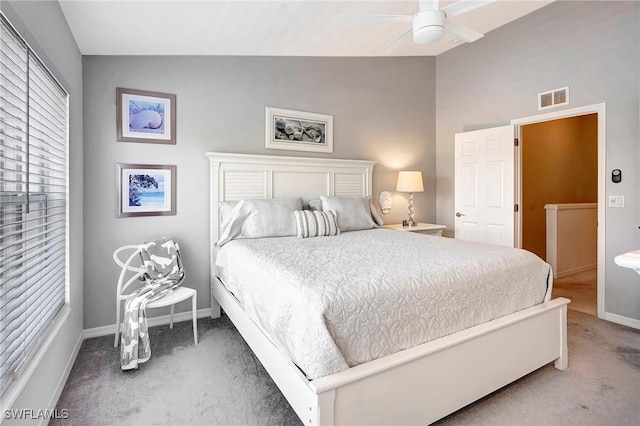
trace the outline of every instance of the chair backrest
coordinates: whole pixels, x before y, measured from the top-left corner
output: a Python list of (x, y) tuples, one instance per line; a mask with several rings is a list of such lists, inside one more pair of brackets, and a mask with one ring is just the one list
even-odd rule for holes
[[(134, 282), (139, 281), (145, 272), (145, 269), (141, 267), (141, 260), (139, 255), (141, 250), (139, 245), (125, 245), (115, 250), (113, 254), (113, 258), (116, 264), (121, 267), (121, 270), (118, 281), (116, 294), (119, 300), (127, 296), (122, 293)], [(128, 272), (133, 272), (133, 275), (125, 282), (126, 277)], [(123, 261), (124, 256), (126, 256), (126, 260)]]
[[(184, 270), (180, 256), (179, 245), (171, 239), (164, 237), (153, 241), (138, 245), (126, 245), (119, 248), (114, 251), (113, 258), (116, 264), (121, 267), (121, 272), (119, 276), (116, 295), (119, 300), (124, 299), (129, 295), (124, 293), (132, 283), (161, 278), (166, 278), (181, 281), (184, 277)], [(133, 273), (133, 275), (127, 279), (128, 273)]]

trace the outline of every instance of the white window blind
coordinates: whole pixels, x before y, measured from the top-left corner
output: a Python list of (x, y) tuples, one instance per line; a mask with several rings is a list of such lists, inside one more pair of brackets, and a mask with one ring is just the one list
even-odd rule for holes
[(21, 366), (37, 347), (39, 342), (65, 303), (66, 266), (68, 95), (27, 44), (15, 31), (4, 15), (0, 15), (1, 20), (0, 29), (0, 395), (19, 372)]

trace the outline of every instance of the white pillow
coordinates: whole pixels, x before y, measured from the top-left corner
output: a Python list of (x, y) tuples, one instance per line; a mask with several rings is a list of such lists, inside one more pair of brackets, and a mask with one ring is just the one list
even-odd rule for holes
[[(383, 226), (384, 222), (383, 223), (383, 218), (379, 212), (369, 198), (369, 205), (372, 218), (375, 223), (379, 226)], [(308, 210), (315, 211), (322, 211), (322, 199), (318, 198), (308, 200)]]
[(337, 222), (337, 214), (334, 210), (324, 211), (298, 210), (294, 212), (297, 226), (297, 236), (302, 238), (322, 236), (334, 236), (340, 234), (340, 229)]
[(297, 232), (296, 222), (293, 212), (302, 209), (302, 200), (299, 196), (295, 198), (240, 200), (235, 203), (221, 203), (220, 208), (221, 216), (220, 235), (217, 243), (218, 247), (233, 239), (295, 236)]
[(383, 226), (384, 223), (381, 215), (375, 207), (371, 201), (369, 201), (370, 211), (373, 219), (375, 223), (379, 226)]
[(334, 210), (337, 214), (339, 228), (343, 232), (374, 228), (378, 226), (373, 220), (370, 208), (370, 201), (368, 197), (329, 197), (321, 196), (322, 206), (322, 211)]
[(238, 203), (240, 201), (226, 201), (224, 202), (219, 202), (220, 222), (221, 223), (225, 222), (230, 217), (233, 210)]

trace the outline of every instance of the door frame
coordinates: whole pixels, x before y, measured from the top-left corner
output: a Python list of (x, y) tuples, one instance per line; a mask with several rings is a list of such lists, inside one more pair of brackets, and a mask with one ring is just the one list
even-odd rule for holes
[[(522, 126), (537, 123), (597, 113), (598, 127), (598, 200), (597, 215), (598, 219), (597, 240), (597, 314), (599, 318), (605, 319), (605, 234), (606, 223), (605, 219), (606, 207), (606, 195), (605, 191), (606, 179), (606, 117), (606, 103), (600, 103), (591, 105), (510, 120), (515, 127), (516, 136), (520, 141)], [(516, 149), (515, 176), (516, 180), (515, 185), (515, 198), (518, 205), (522, 207), (522, 166), (521, 149)], [(516, 230), (515, 241), (515, 247), (522, 248), (522, 223), (520, 213), (522, 209), (516, 214), (514, 226)]]

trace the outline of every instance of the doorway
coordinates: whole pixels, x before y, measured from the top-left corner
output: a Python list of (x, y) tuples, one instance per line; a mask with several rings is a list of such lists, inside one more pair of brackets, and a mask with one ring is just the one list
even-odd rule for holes
[(566, 297), (572, 300), (571, 309), (597, 316), (597, 218), (598, 184), (598, 116), (594, 113), (523, 125), (520, 130), (521, 202), (521, 247), (534, 253), (552, 265), (554, 273), (553, 297)]
[[(532, 239), (525, 228), (532, 226), (527, 220), (527, 200), (523, 190), (523, 184), (541, 186), (545, 183), (555, 182), (554, 185), (560, 185), (571, 181), (582, 186), (572, 190), (579, 194), (572, 194), (569, 190), (566, 200), (558, 199), (544, 203), (551, 204), (595, 204), (596, 216), (596, 268), (570, 271), (574, 272), (554, 280), (554, 297), (563, 296), (575, 300), (570, 307), (576, 310), (587, 311), (591, 314), (597, 313), (598, 317), (603, 318), (605, 311), (605, 274), (604, 253), (605, 231), (605, 104), (597, 104), (589, 106), (517, 119), (510, 122), (516, 126), (516, 134), (524, 147), (528, 143), (525, 139), (530, 129), (537, 130), (533, 127), (526, 127), (535, 124), (548, 125), (547, 132), (551, 133), (551, 141), (556, 140), (555, 145), (533, 153), (567, 160), (558, 162), (554, 167), (530, 176), (524, 168), (522, 151), (527, 148), (517, 150), (516, 199), (521, 209), (520, 214), (516, 214), (516, 247), (527, 248), (546, 260), (546, 239), (543, 252), (539, 237), (546, 236), (546, 209), (544, 215), (545, 221), (540, 228), (540, 213), (537, 214), (538, 225), (533, 225), (537, 236), (537, 243)], [(582, 139), (587, 133), (591, 139), (596, 138), (595, 159), (593, 145), (578, 147), (574, 146), (564, 147), (558, 146), (563, 132), (572, 132)], [(569, 157), (573, 157), (578, 155), (582, 156), (582, 165), (568, 161)], [(573, 125), (573, 130), (561, 128), (565, 124)], [(573, 247), (581, 247), (585, 244), (573, 242)], [(587, 153), (575, 153), (582, 148), (586, 148)], [(529, 144), (534, 144), (533, 136), (529, 135)], [(543, 158), (542, 163), (548, 163), (551, 158)], [(583, 179), (583, 174), (589, 174), (587, 178)], [(596, 195), (593, 201), (594, 185)], [(592, 171), (596, 162), (595, 173)], [(532, 219), (531, 211), (528, 218)]]

